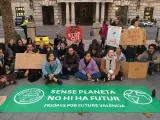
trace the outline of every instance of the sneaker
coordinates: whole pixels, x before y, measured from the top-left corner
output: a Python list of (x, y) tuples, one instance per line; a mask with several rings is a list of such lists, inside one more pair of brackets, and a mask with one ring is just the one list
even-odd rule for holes
[(99, 82), (99, 79), (95, 79), (94, 82)]
[(47, 85), (51, 83), (51, 80), (46, 80), (45, 84)]
[(156, 72), (153, 71), (149, 72), (149, 75), (153, 75), (152, 76), (156, 74), (154, 73)]
[(78, 81), (81, 81), (81, 79), (77, 78)]
[(62, 81), (58, 80), (57, 79), (57, 84), (60, 85), (62, 85)]
[(60, 75), (60, 79), (65, 80), (69, 80), (69, 76), (66, 76), (62, 75), (61, 77)]
[(123, 77), (121, 77), (120, 80), (121, 82), (123, 79)]

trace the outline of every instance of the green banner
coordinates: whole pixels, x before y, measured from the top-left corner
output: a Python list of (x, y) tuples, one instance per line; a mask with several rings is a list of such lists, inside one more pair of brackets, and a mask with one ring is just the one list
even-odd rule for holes
[(145, 86), (60, 86), (54, 85), (56, 86), (20, 86), (17, 88), (0, 108), (0, 112), (78, 112), (82, 111), (87, 112), (160, 112), (160, 101), (155, 98), (150, 97), (151, 93)]

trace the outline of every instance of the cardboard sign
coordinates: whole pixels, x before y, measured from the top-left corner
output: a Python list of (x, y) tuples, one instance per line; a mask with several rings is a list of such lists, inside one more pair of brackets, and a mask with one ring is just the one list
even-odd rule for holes
[(148, 73), (148, 63), (146, 62), (122, 62), (122, 72), (124, 76), (124, 77), (131, 78), (146, 78), (146, 77)]
[(66, 38), (71, 41), (76, 42), (80, 42), (82, 39), (82, 30), (80, 26), (69, 26), (66, 33)]
[(121, 32), (122, 28), (120, 27), (113, 26), (109, 26), (108, 29), (107, 39), (106, 44), (110, 46), (117, 47), (118, 47), (120, 42), (121, 36)]
[(7, 97), (8, 96), (0, 96), (0, 106), (6, 101)]
[(146, 33), (144, 29), (124, 29), (122, 33), (121, 38), (120, 44), (123, 45), (145, 45), (146, 43)]
[(18, 53), (17, 55), (16, 53), (15, 68), (16, 69), (41, 69), (42, 68), (42, 64), (45, 59), (46, 59), (46, 55), (41, 54), (37, 54), (23, 53)]

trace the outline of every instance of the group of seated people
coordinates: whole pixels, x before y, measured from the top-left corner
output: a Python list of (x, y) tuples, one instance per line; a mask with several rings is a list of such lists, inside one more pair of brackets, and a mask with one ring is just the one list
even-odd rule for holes
[[(54, 42), (54, 46), (50, 45), (41, 44), (37, 46), (35, 43), (33, 43), (31, 38), (28, 38), (25, 45), (21, 39), (16, 42), (12, 39), (7, 45), (3, 43), (0, 43), (0, 87), (2, 88), (10, 84), (16, 84), (16, 79), (20, 79), (28, 76), (28, 80), (32, 82), (42, 77), (46, 80), (44, 84), (49, 84), (54, 82), (60, 85), (62, 84), (62, 80), (69, 80), (69, 75), (74, 75), (79, 80), (92, 81), (96, 82), (100, 80), (104, 82), (115, 80), (123, 81), (122, 80), (123, 73), (121, 71), (121, 64), (123, 61), (132, 62), (136, 61), (145, 62), (149, 62), (148, 74), (152, 75), (156, 72), (157, 64), (160, 64), (160, 54), (156, 50), (156, 45), (152, 44), (148, 46), (148, 51), (145, 46), (135, 46), (133, 47), (129, 46), (125, 49), (121, 46), (115, 48), (107, 45), (103, 50), (98, 41), (94, 39), (90, 45), (87, 51), (84, 50), (84, 45), (82, 40), (79, 44), (73, 44), (68, 46), (65, 38), (63, 36), (63, 40), (57, 37)], [(46, 58), (42, 65), (42, 70), (16, 70), (14, 69), (16, 53), (23, 53), (42, 54), (46, 54)], [(13, 75), (13, 73), (17, 75), (15, 80), (12, 78), (9, 82), (6, 76)]]

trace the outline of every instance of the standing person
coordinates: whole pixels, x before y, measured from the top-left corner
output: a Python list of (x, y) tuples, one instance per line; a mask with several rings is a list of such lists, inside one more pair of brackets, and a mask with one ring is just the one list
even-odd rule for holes
[(90, 52), (85, 52), (84, 54), (84, 58), (80, 60), (79, 67), (79, 73), (78, 71), (75, 75), (78, 79), (79, 80), (93, 81), (97, 82), (101, 75), (100, 74), (99, 69), (96, 63), (91, 57), (91, 56)]
[(148, 51), (146, 51), (140, 55), (139, 55), (137, 59), (139, 60), (137, 61), (144, 62), (149, 62), (148, 73), (148, 74), (153, 75), (154, 75), (157, 68), (157, 64), (160, 64), (160, 52), (159, 54), (156, 50), (156, 45), (155, 44), (151, 44), (150, 46), (149, 44)]
[(121, 82), (122, 78), (122, 73), (120, 71), (120, 67), (118, 63), (117, 59), (114, 55), (114, 50), (112, 49), (111, 48), (108, 52), (106, 57), (102, 58), (101, 63), (101, 69), (100, 67), (101, 71), (101, 77), (104, 79), (104, 83), (105, 82), (112, 80), (120, 80)]
[(101, 29), (101, 35), (100, 33), (101, 38), (102, 42), (101, 40), (101, 45), (102, 49), (103, 49), (105, 45), (105, 41), (107, 36), (108, 28), (108, 24), (107, 26), (106, 21), (104, 21)]
[(64, 57), (63, 65), (62, 70), (62, 80), (64, 78), (65, 79), (69, 79), (69, 75), (74, 75), (77, 71), (78, 73), (78, 68), (80, 59), (78, 54), (77, 53), (73, 48), (72, 46), (68, 48), (68, 51)]
[(124, 28), (121, 22), (118, 17), (115, 17), (113, 23), (112, 21), (111, 26), (117, 26), (122, 27), (123, 30)]
[(54, 51), (49, 51), (51, 52), (48, 52), (46, 56), (46, 61), (45, 59), (42, 66), (42, 70), (43, 76), (47, 81), (46, 80), (45, 84), (48, 84), (52, 82), (55, 82), (60, 85), (62, 84), (62, 81), (59, 80), (59, 76), (62, 69), (62, 66), (58, 58), (56, 58), (54, 53), (52, 52)]
[(27, 40), (27, 27), (28, 21), (25, 17), (25, 15), (22, 19), (22, 24), (19, 26), (22, 27), (24, 31), (25, 37)]
[[(126, 54), (125, 52), (126, 58), (126, 60), (129, 62), (134, 62), (136, 58), (137, 49), (136, 46), (127, 46), (126, 49)], [(133, 19), (131, 22), (131, 26), (127, 29), (139, 29), (139, 20), (138, 19)]]
[(16, 53), (24, 53), (26, 50), (26, 45), (25, 47), (22, 40), (18, 40), (17, 43), (17, 48)]

